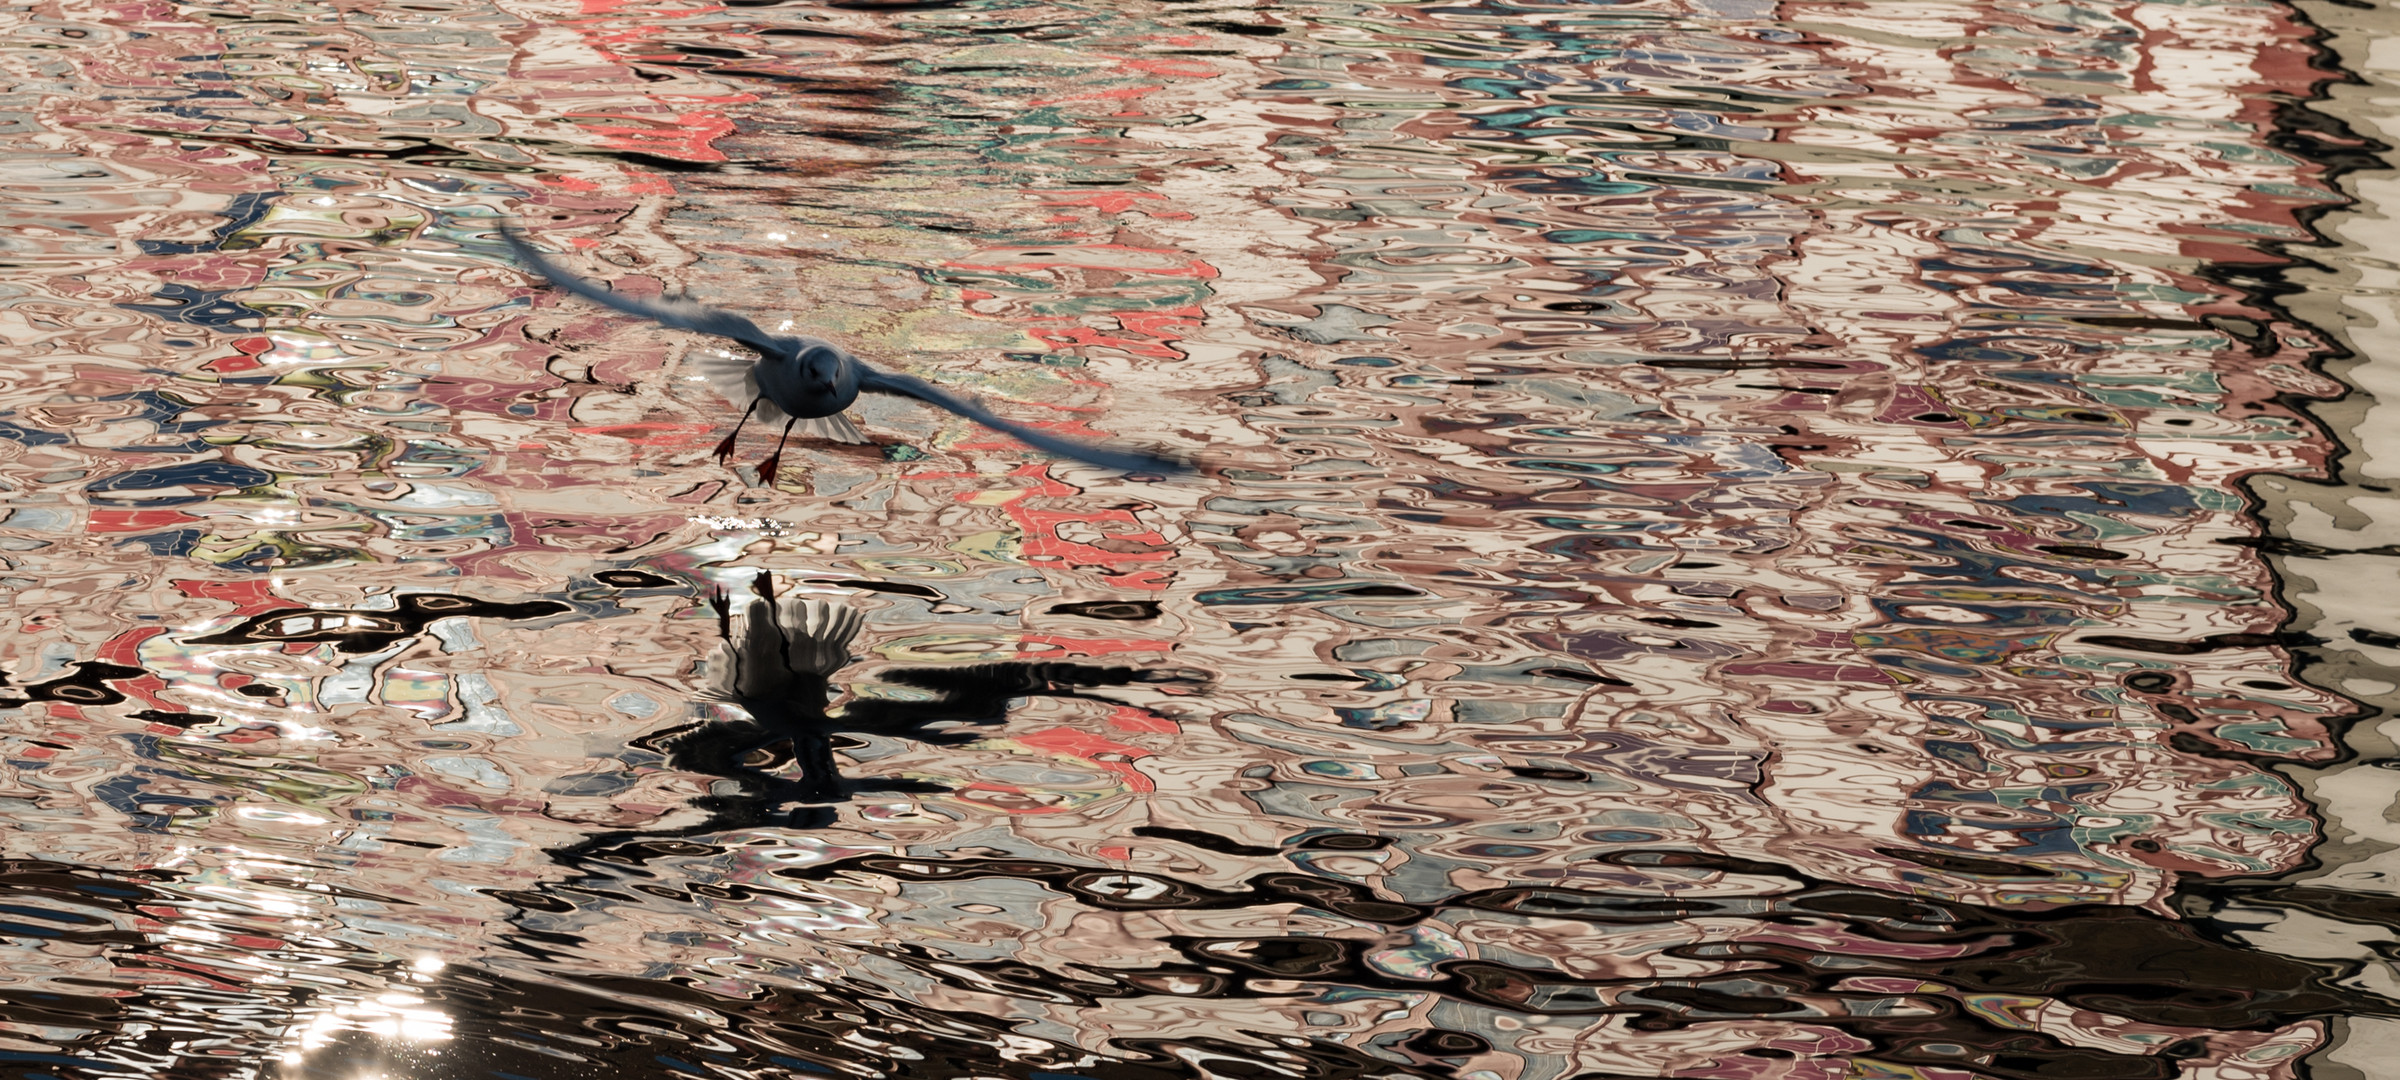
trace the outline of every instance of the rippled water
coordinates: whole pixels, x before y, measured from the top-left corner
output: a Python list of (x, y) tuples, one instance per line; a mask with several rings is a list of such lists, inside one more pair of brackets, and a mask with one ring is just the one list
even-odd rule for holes
[[(2400, 888), (2379, 871), (2311, 884), (2335, 778), (2381, 651), (2337, 661), (2348, 685), (2298, 671), (2316, 647), (2399, 650), (2385, 569), (2313, 579), (2322, 626), (2295, 626), (2271, 558), (2374, 557), (2400, 533), (2322, 543), (2268, 528), (2246, 476), (2332, 477), (2346, 443), (2311, 414), (2354, 351), (2294, 273), (2334, 258), (2318, 224), (2385, 147), (2310, 101), (2344, 75), (2315, 25), (2284, 3), (1198, 2), (398, 0), (375, 4), (33, 3), (3, 12), (0, 547), (4, 551), (0, 1059), (10, 1076), (1321, 1078), (2294, 1078), (2334, 1036), (2400, 1013), (2387, 956)], [(796, 445), (770, 488), (755, 428), (728, 470), (708, 455), (734, 417), (687, 361), (725, 343), (647, 327), (562, 296), (511, 263), (495, 227), (507, 215), (594, 278), (731, 306), (990, 400), (1011, 417), (1195, 456), (1203, 474), (1157, 482), (1063, 464), (915, 402), (871, 398), (857, 412), (871, 446)], [(707, 699), (714, 645), (753, 590), (836, 599), (866, 616), (830, 708), (756, 717)], [(2347, 782), (2340, 837), (2357, 858), (2390, 789)]]

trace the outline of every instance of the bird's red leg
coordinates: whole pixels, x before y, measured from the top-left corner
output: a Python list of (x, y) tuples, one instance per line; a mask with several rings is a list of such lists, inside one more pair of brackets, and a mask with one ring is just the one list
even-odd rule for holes
[(759, 468), (760, 482), (762, 486), (772, 486), (779, 466), (780, 455), (792, 429), (800, 417), (794, 416), (788, 420), (785, 428), (778, 442), (775, 452), (762, 462)]
[(717, 447), (714, 454), (721, 464), (730, 457), (735, 447), (736, 440), (741, 429), (756, 409), (757, 405), (763, 398), (763, 394), (754, 398), (733, 430)]

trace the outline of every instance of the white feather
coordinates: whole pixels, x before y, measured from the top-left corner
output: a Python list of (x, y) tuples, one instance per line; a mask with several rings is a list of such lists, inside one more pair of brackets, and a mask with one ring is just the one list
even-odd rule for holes
[(863, 444), (870, 441), (843, 412), (827, 416), (800, 420), (793, 428), (794, 433), (838, 443), (851, 444)]

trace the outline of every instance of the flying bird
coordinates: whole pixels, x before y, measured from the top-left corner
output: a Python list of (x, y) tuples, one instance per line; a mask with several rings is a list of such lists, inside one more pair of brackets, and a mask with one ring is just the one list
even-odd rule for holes
[(758, 354), (755, 361), (720, 354), (699, 356), (694, 366), (728, 401), (746, 406), (742, 419), (714, 451), (720, 463), (731, 456), (741, 427), (754, 415), (766, 423), (784, 419), (784, 432), (775, 452), (758, 466), (762, 483), (773, 483), (784, 442), (795, 431), (839, 442), (862, 443), (868, 440), (843, 413), (863, 392), (912, 398), (955, 413), (1053, 455), (1119, 471), (1168, 475), (1188, 471), (1188, 464), (1152, 453), (1099, 446), (1055, 435), (1000, 418), (969, 397), (958, 396), (914, 376), (876, 369), (835, 344), (818, 338), (767, 333), (746, 317), (685, 301), (647, 301), (628, 297), (562, 270), (511, 228), (503, 226), (500, 233), (521, 260), (560, 288), (594, 303), (670, 327), (731, 339)]

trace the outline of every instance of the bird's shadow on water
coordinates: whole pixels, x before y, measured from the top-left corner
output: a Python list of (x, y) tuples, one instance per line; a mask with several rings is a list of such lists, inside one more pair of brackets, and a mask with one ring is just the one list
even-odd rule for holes
[(1201, 671), (1067, 663), (1007, 662), (885, 670), (880, 685), (901, 689), (906, 697), (855, 693), (834, 713), (832, 675), (849, 662), (848, 646), (862, 620), (855, 609), (816, 597), (774, 597), (771, 576), (761, 573), (751, 588), (760, 596), (736, 616), (731, 600), (721, 593), (713, 597), (723, 641), (710, 667), (711, 688), (701, 699), (736, 707), (745, 715), (666, 728), (633, 740), (630, 745), (663, 754), (666, 767), (717, 778), (710, 791), (689, 804), (708, 815), (697, 823), (670, 829), (610, 831), (552, 852), (560, 862), (577, 863), (628, 844), (653, 844), (751, 828), (806, 830), (831, 826), (839, 804), (858, 794), (925, 795), (953, 790), (949, 785), (907, 778), (850, 778), (842, 775), (834, 751), (842, 736), (880, 736), (953, 746), (987, 738), (1019, 700), (1037, 697), (1079, 698), (1120, 706), (1128, 704), (1094, 690), (1142, 684), (1198, 685), (1208, 678)]

